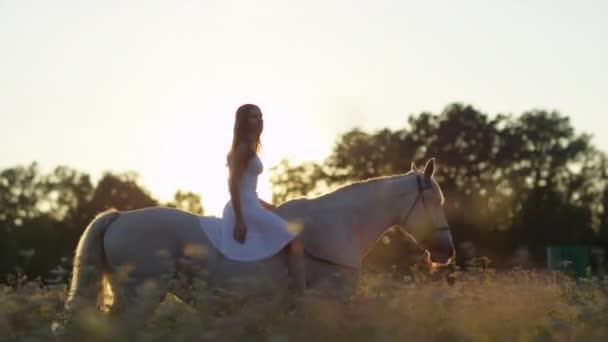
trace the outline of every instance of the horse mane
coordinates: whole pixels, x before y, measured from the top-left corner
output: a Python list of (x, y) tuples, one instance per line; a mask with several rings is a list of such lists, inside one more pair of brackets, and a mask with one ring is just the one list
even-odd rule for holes
[[(417, 173), (414, 170), (407, 173), (375, 177), (352, 182), (344, 185), (332, 191), (313, 197), (302, 197), (287, 202), (295, 202), (306, 201), (306, 212), (318, 214), (330, 213), (326, 219), (330, 219), (331, 216), (350, 215), (359, 210), (365, 210), (368, 206), (368, 201), (377, 199), (380, 196), (394, 198), (405, 191), (402, 184), (410, 175)], [(436, 182), (433, 178), (432, 181), (439, 193), (441, 203), (444, 203), (444, 195)], [(321, 217), (316, 217), (317, 221)], [(322, 224), (326, 222), (316, 222)]]
[(317, 211), (323, 209), (330, 210), (336, 214), (343, 210), (364, 209), (367, 205), (367, 200), (382, 193), (388, 196), (395, 195), (394, 192), (403, 192), (403, 187), (397, 185), (403, 182), (406, 176), (410, 175), (413, 171), (403, 174), (399, 174), (387, 176), (380, 176), (352, 182), (342, 186), (334, 190), (318, 196), (307, 199), (312, 206), (317, 206)]
[[(395, 185), (404, 181), (405, 177), (413, 172), (411, 171), (405, 174), (375, 177), (363, 180), (351, 182), (336, 189), (315, 197), (302, 197), (287, 201), (279, 206), (280, 211), (290, 211), (290, 207), (296, 206), (299, 214), (314, 218), (316, 224), (332, 226), (332, 222), (324, 222), (327, 221), (333, 221), (337, 217), (345, 215), (353, 215), (355, 212), (365, 210), (369, 205), (369, 201), (374, 199), (381, 194), (388, 197), (397, 196), (396, 192), (403, 193), (402, 187)], [(304, 207), (300, 205), (306, 203)]]
[(412, 173), (412, 171), (405, 174), (400, 174), (385, 176), (380, 176), (352, 182), (342, 186), (334, 190), (318, 196), (307, 199), (313, 201), (320, 200), (324, 201), (329, 200), (333, 200), (337, 197), (341, 197), (345, 195), (351, 195), (346, 198), (354, 197), (361, 198), (363, 196), (355, 196), (362, 192), (369, 191), (373, 186), (377, 186), (380, 182), (384, 183), (389, 189), (397, 189), (399, 188), (391, 186), (403, 181), (404, 177)]

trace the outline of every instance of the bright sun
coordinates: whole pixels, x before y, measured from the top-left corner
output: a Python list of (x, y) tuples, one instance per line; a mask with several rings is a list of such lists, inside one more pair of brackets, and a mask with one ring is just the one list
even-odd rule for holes
[[(162, 126), (152, 127), (150, 132), (146, 132), (153, 142), (147, 141), (139, 142), (140, 157), (137, 162), (137, 168), (143, 185), (152, 192), (153, 196), (163, 202), (170, 201), (177, 189), (191, 191), (201, 196), (204, 209), (208, 215), (220, 215), (225, 203), (230, 199), (227, 180), (228, 171), (225, 165), (225, 157), (231, 143), (233, 119), (232, 114), (214, 120), (193, 114), (189, 117), (162, 123)], [(327, 149), (327, 141), (315, 135), (315, 130), (299, 123), (297, 119), (301, 114), (285, 113), (279, 109), (264, 111), (265, 127), (262, 137), (263, 148), (261, 154), (264, 170), (258, 179), (258, 197), (270, 202), (272, 198), (272, 191), (270, 181), (270, 168), (276, 165), (283, 159), (289, 159), (295, 163), (307, 160), (322, 160)]]

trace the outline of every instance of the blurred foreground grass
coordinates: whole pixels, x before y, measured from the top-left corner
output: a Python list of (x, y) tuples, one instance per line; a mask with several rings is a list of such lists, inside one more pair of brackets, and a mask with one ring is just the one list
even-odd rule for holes
[(192, 308), (169, 296), (158, 308), (143, 328), (134, 329), (129, 320), (119, 320), (96, 312), (80, 315), (60, 338), (53, 334), (51, 327), (61, 311), (66, 288), (44, 289), (35, 282), (26, 282), (10, 287), (0, 285), (0, 341), (168, 341), (216, 341), (220, 340), (275, 341), (561, 341), (608, 341), (608, 279), (574, 280), (556, 273), (544, 273), (521, 270), (497, 273), (492, 270), (475, 270), (471, 272), (455, 274), (457, 280), (452, 287), (442, 281), (433, 281), (428, 276), (412, 277), (397, 277), (393, 275), (363, 274), (357, 295), (345, 303), (340, 303), (312, 294), (300, 302), (297, 310), (293, 310), (289, 298), (285, 293), (267, 292), (252, 300), (229, 293), (215, 291), (211, 296), (201, 285)]

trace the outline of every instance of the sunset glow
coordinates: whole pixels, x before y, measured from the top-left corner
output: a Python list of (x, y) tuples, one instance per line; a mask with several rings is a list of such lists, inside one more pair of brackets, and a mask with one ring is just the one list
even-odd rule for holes
[(482, 3), (476, 1), (429, 3), (384, 0), (377, 2), (311, 1), (294, 6), (278, 0), (246, 1), (130, 1), (41, 1), (0, 1), (0, 147), (0, 167), (38, 162), (47, 170), (63, 164), (99, 177), (103, 171), (138, 171), (142, 183), (160, 201), (169, 201), (177, 188), (201, 194), (207, 212), (218, 214), (228, 197), (224, 158), (230, 144), (234, 111), (245, 102), (259, 104), (265, 115), (262, 159), (266, 168), (259, 182), (259, 195), (270, 201), (269, 168), (284, 158), (319, 161), (329, 154), (338, 135), (354, 127), (369, 129), (404, 127), (409, 113), (437, 112), (453, 101), (468, 103), (489, 114), (518, 114), (534, 108), (556, 109), (570, 116), (575, 127), (592, 134), (598, 147), (608, 151), (608, 135), (601, 131), (605, 124), (608, 49), (606, 43), (608, 4), (597, 2), (538, 1), (530, 4), (512, 2)]

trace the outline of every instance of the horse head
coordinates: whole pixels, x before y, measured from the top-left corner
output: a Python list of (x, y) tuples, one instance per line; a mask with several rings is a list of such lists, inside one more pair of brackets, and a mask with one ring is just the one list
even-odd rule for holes
[(407, 174), (407, 179), (416, 183), (414, 187), (409, 187), (415, 189), (414, 200), (407, 201), (405, 213), (400, 219), (399, 225), (404, 227), (422, 246), (430, 252), (431, 256), (431, 261), (443, 264), (447, 263), (454, 257), (455, 253), (451, 232), (443, 209), (444, 198), (441, 190), (437, 182), (434, 177), (434, 173), (436, 168), (434, 159), (430, 159), (426, 164), (423, 171), (418, 170), (413, 162), (411, 172)]

